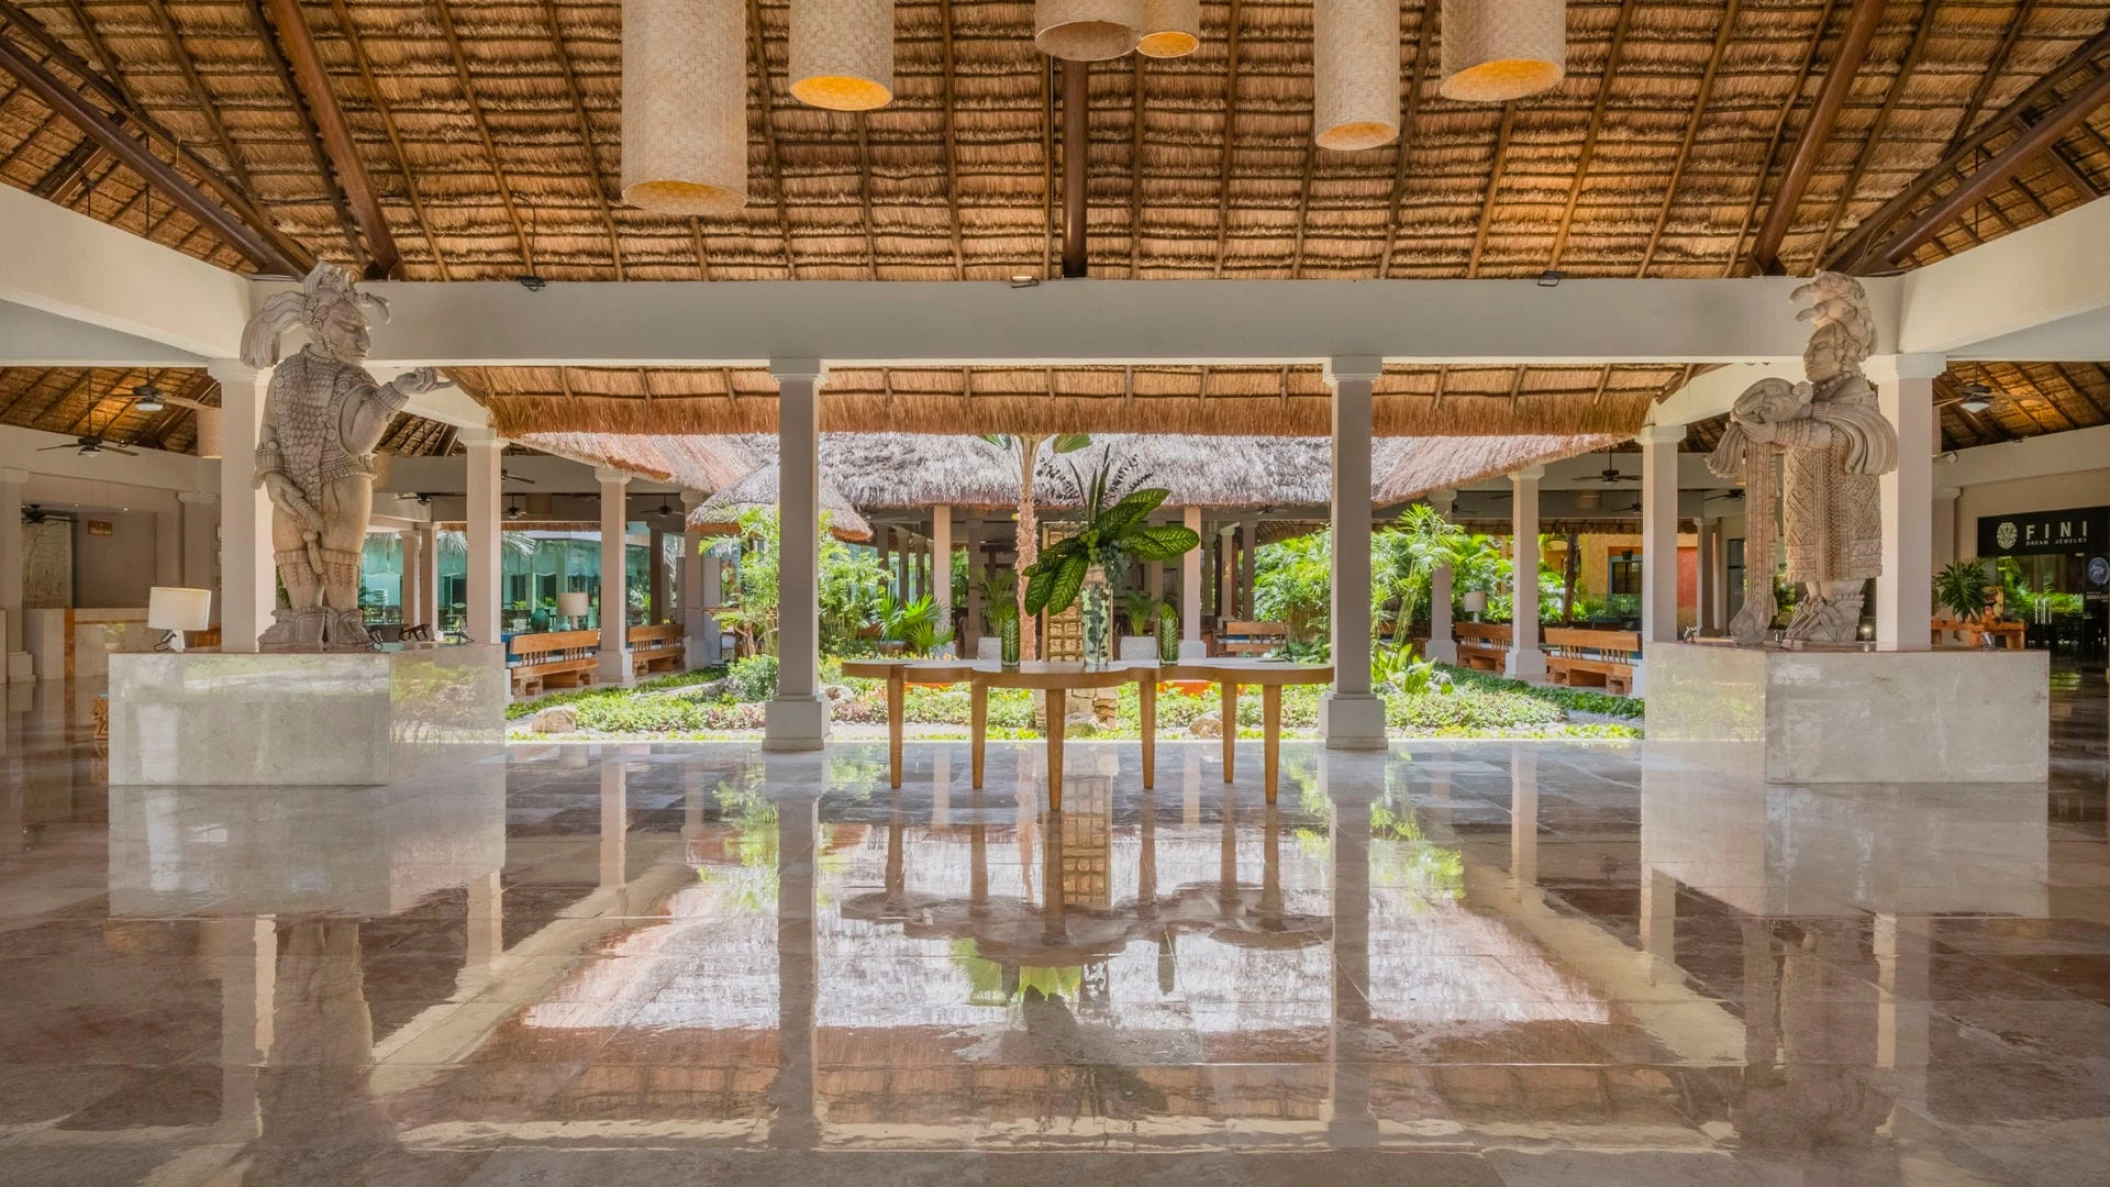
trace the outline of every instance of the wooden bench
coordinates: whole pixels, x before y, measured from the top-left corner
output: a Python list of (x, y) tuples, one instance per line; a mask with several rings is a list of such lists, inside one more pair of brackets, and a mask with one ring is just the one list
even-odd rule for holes
[(598, 664), (598, 631), (584, 630), (517, 635), (508, 642), (508, 659), (514, 696), (524, 698), (538, 695), (549, 688), (579, 688), (593, 685)]
[(627, 639), (631, 651), (633, 671), (638, 676), (662, 672), (679, 672), (685, 667), (686, 651), (682, 625), (678, 624), (643, 625), (628, 628)]
[(1461, 622), (1454, 624), (1453, 633), (1457, 646), (1459, 665), (1467, 668), (1500, 673), (1505, 669), (1507, 655), (1514, 639), (1510, 624)]
[(1631, 690), (1634, 664), (1640, 660), (1642, 647), (1638, 632), (1549, 627), (1544, 631), (1547, 673), (1550, 683), (1575, 687), (1601, 687), (1614, 695), (1628, 695)]
[(1218, 654), (1232, 656), (1264, 656), (1276, 651), (1287, 642), (1288, 628), (1286, 624), (1272, 622), (1228, 621), (1220, 624), (1217, 633)]

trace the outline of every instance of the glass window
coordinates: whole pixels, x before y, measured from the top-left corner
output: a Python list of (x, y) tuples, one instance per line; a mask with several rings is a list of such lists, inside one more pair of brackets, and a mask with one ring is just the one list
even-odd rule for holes
[(1725, 570), (1727, 605), (1732, 615), (1740, 610), (1743, 602), (1745, 579), (1745, 538), (1738, 537), (1725, 539)]
[(1638, 595), (1641, 591), (1641, 559), (1634, 550), (1627, 549), (1611, 555), (1608, 559), (1608, 593)]

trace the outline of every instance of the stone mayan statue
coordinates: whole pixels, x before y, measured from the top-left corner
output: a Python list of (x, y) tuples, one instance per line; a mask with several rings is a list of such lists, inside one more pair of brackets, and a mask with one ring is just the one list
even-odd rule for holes
[(1731, 407), (1730, 425), (1708, 463), (1718, 477), (1743, 479), (1747, 491), (1746, 590), (1742, 608), (1729, 627), (1737, 642), (1753, 646), (1763, 640), (1775, 611), (1771, 565), (1775, 457), (1781, 458), (1782, 519), (1786, 538), (1786, 577), (1805, 589), (1786, 631), (1790, 641), (1841, 643), (1857, 639), (1865, 580), (1881, 575), (1881, 523), (1877, 479), (1897, 466), (1896, 430), (1881, 414), (1874, 389), (1859, 368), (1874, 348), (1874, 327), (1861, 285), (1850, 277), (1826, 271), (1795, 291), (1795, 300), (1813, 299), (1797, 316), (1815, 326), (1804, 355), (1806, 382), (1766, 379), (1750, 387)]
[[(384, 301), (355, 292), (352, 273), (339, 266), (321, 262), (308, 275), (301, 290), (271, 297), (244, 328), (243, 361), (260, 368), (277, 365), (269, 385), (255, 464), (255, 480), (273, 503), (272, 539), (278, 574), (290, 604), (278, 607), (259, 643), (271, 649), (359, 649), (372, 646), (358, 604), (360, 560), (372, 504), (372, 455), (392, 419), (411, 396), (433, 389), (439, 382), (433, 369), (421, 368), (379, 387), (360, 364), (370, 348), (365, 305), (386, 313)], [(311, 341), (291, 359), (278, 363), (280, 338), (295, 326), (306, 328)]]

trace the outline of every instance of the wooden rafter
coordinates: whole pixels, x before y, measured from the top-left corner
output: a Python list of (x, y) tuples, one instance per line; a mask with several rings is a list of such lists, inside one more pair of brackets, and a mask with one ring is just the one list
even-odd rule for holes
[(246, 165), (219, 115), (217, 101), (203, 81), (165, 2), (150, 2), (144, 5), (153, 16), (165, 39), (170, 55), (183, 77), (199, 116), (203, 119), (226, 160), (228, 169), (236, 183), (246, 192), (254, 193), (254, 186)]
[(1389, 278), (1398, 240), (1398, 225), (1408, 177), (1408, 164), (1417, 124), (1427, 65), (1435, 49), (1436, 8), (1425, 7), (1421, 16), (1415, 64), (1405, 94), (1401, 125), (1396, 148), (1393, 179), (1384, 232), (1384, 242), (1376, 273), (1378, 279)]
[(1728, 0), (1723, 17), (1698, 89), (1671, 171), (1664, 188), (1664, 197), (1657, 214), (1636, 276), (1646, 277), (1665, 229), (1704, 114), (1727, 47), (1731, 39), (1742, 0)]
[(431, 7), (437, 16), (437, 23), (447, 47), (456, 77), (492, 171), (492, 177), (507, 217), (516, 235), (525, 267), (532, 273), (536, 268), (533, 247), (512, 195), (510, 183), (483, 107), (472, 81), (472, 73), (451, 15), (448, 0), (432, 0)]
[(1476, 278), (1493, 219), (1493, 214), (1506, 161), (1515, 113), (1515, 102), (1504, 102), (1491, 161), (1490, 173), (1482, 203), (1474, 241), (1469, 256), (1466, 274), (1468, 278)]
[(297, 0), (244, 0), (245, 14), (297, 120), (301, 135), (348, 247), (370, 260), (369, 278), (390, 276), (399, 266), (393, 239), (373, 197), (363, 160), (359, 157)]
[(11, 418), (16, 408), (25, 401), (27, 397), (51, 379), (58, 370), (54, 368), (44, 368), (0, 408), (0, 422), (15, 423)]
[(1816, 254), (1821, 259), (1833, 241), (1846, 211), (1851, 204), (1871, 160), (1882, 147), (1884, 134), (1891, 118), (1920, 62), (1930, 35), (1935, 27), (1934, 8), (1938, 0), (1929, 0), (1923, 5), (1908, 50), (1890, 84), (1836, 199)]
[[(938, 0), (942, 26), (941, 47), (941, 110), (945, 172), (944, 187), (948, 208), (950, 239), (956, 280), (966, 279), (963, 238), (958, 190), (956, 117), (954, 88), (955, 58), (953, 11), (952, 0)], [(1141, 72), (1141, 55), (1137, 55), (1138, 80)]]
[(1229, 0), (1226, 34), (1225, 99), (1223, 114), (1223, 130), (1218, 193), (1218, 221), (1213, 276), (1222, 279), (1227, 251), (1230, 209), (1230, 189), (1235, 142), (1234, 131), (1237, 112), (1237, 93), (1242, 5), (1240, 0)]
[(797, 279), (780, 154), (775, 130), (772, 75), (763, 34), (758, 0), (747, 0), (751, 71), (757, 82), (757, 113), (762, 131), (766, 163), (772, 182), (786, 278)]
[[(581, 148), (585, 158), (587, 177), (607, 234), (613, 267), (618, 281), (627, 279), (618, 227), (608, 195), (593, 127), (563, 34), (554, 0), (541, 0), (541, 6), (550, 37), (555, 60), (559, 67), (568, 100), (581, 135)], [(280, 3), (296, 3), (298, 0), (276, 0)]]
[(1795, 108), (1809, 76), (1814, 71), (1825, 33), (1839, 0), (1825, 0), (1797, 73), (1777, 111), (1761, 163), (1760, 184), (1752, 186), (1723, 275), (1736, 276), (1746, 263), (1741, 248), (1765, 195), (1763, 178), (1771, 174), (1771, 165), (1779, 151), (1789, 119)]
[(1610, 98), (1616, 80), (1621, 57), (1638, 0), (1622, 0), (1610, 43), (1604, 71), (1596, 89), (1596, 97), (1576, 163), (1575, 172), (1557, 229), (1547, 269), (1557, 271), (1566, 248), (1587, 175), (1592, 162)]
[(108, 152), (91, 137), (83, 135), (73, 148), (32, 186), (30, 192), (34, 195), (63, 205), (68, 202), (78, 186), (89, 172), (110, 159)]
[[(1130, 208), (1129, 215), (1130, 279), (1140, 278), (1144, 141), (1145, 137), (1145, 63), (1149, 60), (1147, 55), (1139, 53), (1134, 55), (1131, 89)], [(949, 10), (950, 0), (943, 0)]]
[(333, 17), (351, 53), (367, 96), (382, 124), (409, 205), (442, 280), (452, 280), (452, 272), (432, 230), (425, 207), (414, 180), (400, 131), (392, 113), (384, 103), (360, 35), (343, 0), (330, 0)]
[(34, 427), (55, 408), (61, 407), (73, 398), (81, 389), (89, 384), (94, 374), (93, 370), (84, 368), (79, 373), (72, 383), (61, 390), (59, 394), (39, 407), (37, 411), (16, 423)]
[(1946, 158), (1956, 153), (1972, 134), (1977, 116), (2001, 76), (2005, 73), (2016, 44), (2034, 13), (2038, 0), (2021, 0), (2014, 15), (2007, 23), (2000, 43), (1995, 50), (1964, 108), (1962, 117), (1944, 148), (1942, 156)]
[(1062, 128), (1062, 275), (1066, 278), (1082, 278), (1089, 274), (1088, 208), (1089, 142), (1089, 62), (1064, 60), (1060, 65)]
[(1314, 136), (1306, 135), (1297, 209), (1294, 225), (1291, 279), (1301, 279), (1304, 262), (1304, 253), (1309, 205), (1314, 181), (1316, 145)]
[(872, 167), (870, 154), (868, 120), (864, 112), (850, 114), (856, 129), (858, 149), (859, 195), (860, 220), (865, 241), (870, 279), (879, 280), (878, 261), (873, 213)]
[(1837, 120), (1887, 7), (1885, 0), (1854, 0), (1837, 52), (1827, 70), (1769, 208), (1754, 238), (1750, 254), (1754, 270), (1775, 275), (1783, 270), (1778, 254), (1813, 176), (1821, 153), (1833, 134)]

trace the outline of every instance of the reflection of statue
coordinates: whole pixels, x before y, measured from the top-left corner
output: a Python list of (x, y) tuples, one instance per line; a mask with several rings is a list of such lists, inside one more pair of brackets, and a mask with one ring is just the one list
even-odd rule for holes
[(1879, 410), (1875, 391), (1859, 368), (1874, 346), (1874, 328), (1861, 285), (1846, 275), (1827, 272), (1795, 290), (1794, 298), (1813, 297), (1814, 304), (1797, 315), (1815, 326), (1804, 356), (1807, 382), (1764, 379), (1739, 396), (1730, 414), (1731, 423), (1708, 463), (1718, 477), (1744, 479), (1750, 516), (1745, 549), (1756, 560), (1747, 567), (1745, 603), (1729, 629), (1738, 643), (1760, 643), (1773, 615), (1771, 517), (1774, 455), (1784, 457), (1783, 510), (1788, 580), (1803, 583), (1804, 591), (1786, 635), (1796, 641), (1849, 642), (1857, 638), (1865, 580), (1881, 575), (1881, 521), (1877, 478), (1896, 467), (1896, 432)]
[[(255, 461), (256, 480), (274, 505), (272, 536), (278, 573), (290, 605), (281, 607), (259, 641), (269, 647), (369, 647), (358, 604), (359, 564), (372, 504), (371, 457), (389, 424), (410, 396), (431, 390), (439, 383), (433, 369), (420, 367), (379, 388), (360, 364), (370, 347), (364, 303), (386, 312), (383, 301), (354, 291), (352, 274), (340, 266), (321, 262), (308, 276), (301, 291), (268, 299), (244, 330), (243, 360), (256, 368), (278, 365), (270, 383)], [(311, 341), (293, 358), (277, 365), (280, 336), (298, 324), (307, 328)]]

